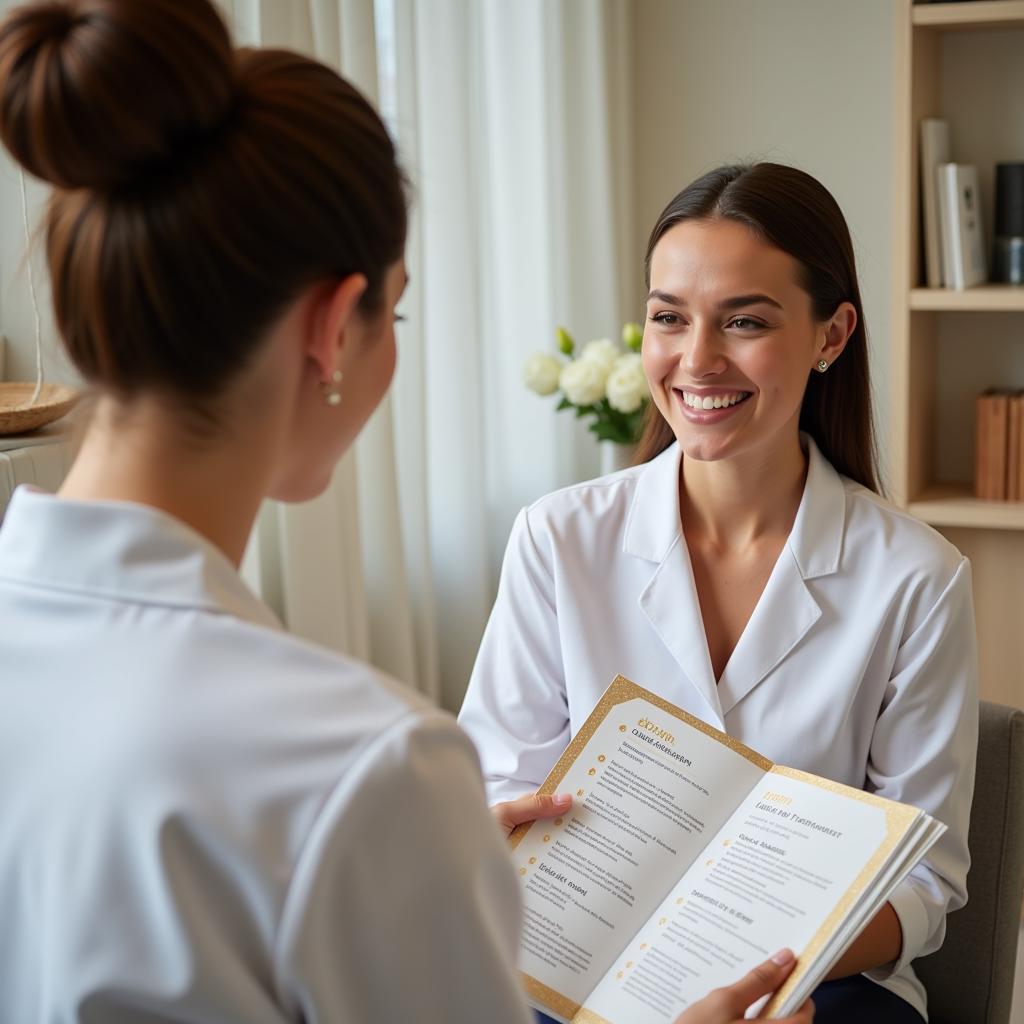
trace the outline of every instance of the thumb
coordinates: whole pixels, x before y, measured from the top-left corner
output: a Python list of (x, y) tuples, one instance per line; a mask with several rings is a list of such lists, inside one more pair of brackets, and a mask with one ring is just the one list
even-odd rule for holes
[(550, 795), (535, 793), (507, 803), (503, 808), (503, 819), (513, 827), (526, 822), (554, 817), (567, 811), (572, 806), (572, 796), (568, 794)]
[(790, 949), (784, 949), (752, 970), (737, 982), (726, 989), (734, 1011), (740, 1014), (744, 1013), (750, 1005), (763, 996), (775, 991), (785, 980), (791, 972), (796, 962), (794, 955)]

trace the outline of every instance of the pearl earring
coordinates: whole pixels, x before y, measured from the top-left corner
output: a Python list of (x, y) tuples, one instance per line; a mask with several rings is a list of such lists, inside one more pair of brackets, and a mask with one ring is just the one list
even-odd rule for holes
[(824, 373), (828, 370), (829, 365), (827, 361), (823, 359), (818, 361), (816, 368), (820, 373)]
[(325, 402), (330, 406), (335, 407), (340, 405), (342, 398), (338, 386), (343, 378), (343, 372), (337, 369), (332, 373), (330, 382), (322, 381), (320, 386), (324, 395)]

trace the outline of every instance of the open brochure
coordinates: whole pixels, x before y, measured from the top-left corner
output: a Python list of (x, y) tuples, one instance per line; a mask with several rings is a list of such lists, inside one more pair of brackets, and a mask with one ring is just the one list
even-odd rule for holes
[(730, 984), (782, 947), (792, 948), (799, 959), (793, 973), (760, 1012), (765, 1017), (784, 1016), (796, 1010), (946, 827), (922, 811), (800, 771), (779, 766), (725, 734), (620, 676), (612, 682), (539, 791), (573, 793), (575, 806), (563, 817), (519, 826), (508, 840), (524, 888), (524, 927), (519, 964), (531, 1004), (559, 1020), (576, 1024), (666, 1024), (714, 988)]

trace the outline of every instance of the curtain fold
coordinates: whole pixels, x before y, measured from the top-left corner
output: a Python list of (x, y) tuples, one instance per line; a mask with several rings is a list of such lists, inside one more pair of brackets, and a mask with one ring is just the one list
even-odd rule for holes
[(507, 533), (518, 509), (546, 492), (598, 473), (598, 447), (581, 426), (521, 386), (521, 365), (530, 352), (553, 346), (555, 326), (563, 324), (581, 340), (615, 335), (639, 286), (639, 274), (624, 273), (631, 237), (627, 180), (628, 22), (622, 0), (516, 0), (389, 0), (395, 39), (394, 127), (415, 189), (414, 236), (409, 250), (413, 279), (423, 281), (410, 308), (416, 327), (400, 362), (395, 404), (411, 415), (395, 419), (401, 447), (407, 443), (422, 459), (416, 502), (428, 510), (443, 704), (459, 707), (493, 597)]

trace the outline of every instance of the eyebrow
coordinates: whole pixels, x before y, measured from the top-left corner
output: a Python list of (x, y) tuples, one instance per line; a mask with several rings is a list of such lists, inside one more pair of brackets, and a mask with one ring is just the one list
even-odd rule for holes
[[(781, 304), (766, 294), (755, 293), (746, 295), (731, 297), (719, 303), (719, 308), (725, 310), (732, 310), (760, 304), (765, 304), (783, 310)], [(677, 306), (687, 306), (686, 300), (670, 293), (655, 289), (650, 291), (646, 301), (656, 300)]]

